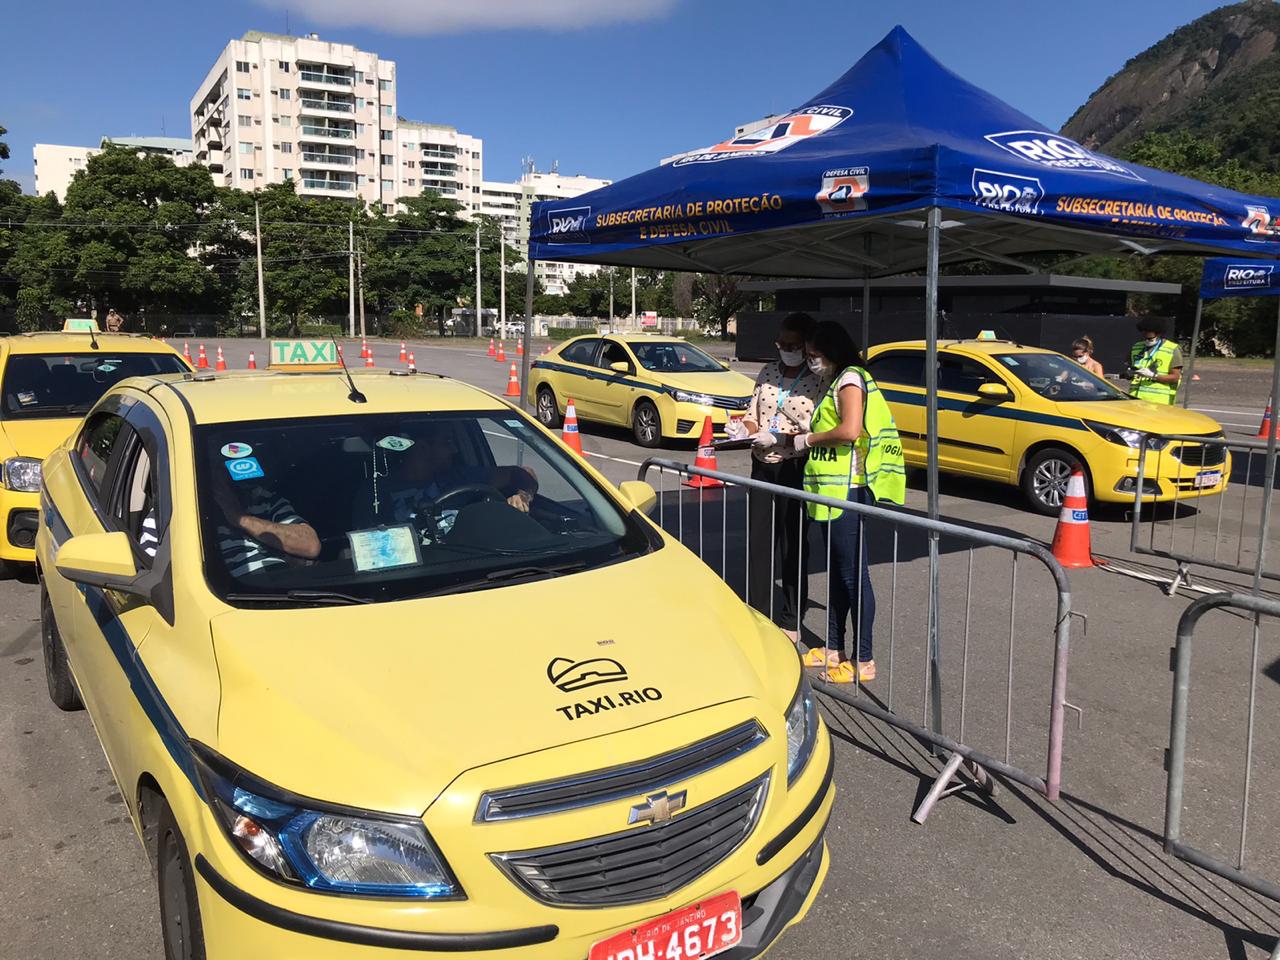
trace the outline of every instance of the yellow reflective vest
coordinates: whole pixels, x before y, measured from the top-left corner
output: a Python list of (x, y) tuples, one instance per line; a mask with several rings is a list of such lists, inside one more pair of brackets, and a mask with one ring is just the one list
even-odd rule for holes
[(1161, 376), (1171, 373), (1176, 346), (1172, 341), (1162, 338), (1153, 345), (1149, 345), (1145, 340), (1135, 343), (1131, 350), (1131, 364), (1135, 373), (1130, 385), (1129, 395), (1134, 398), (1160, 404), (1174, 405), (1178, 385), (1160, 382), (1137, 376), (1136, 370), (1148, 366)]

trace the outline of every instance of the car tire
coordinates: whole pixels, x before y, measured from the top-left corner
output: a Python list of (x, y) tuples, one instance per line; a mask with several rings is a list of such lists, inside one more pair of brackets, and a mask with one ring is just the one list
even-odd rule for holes
[[(1085, 469), (1087, 478), (1088, 470), (1078, 455), (1067, 449), (1055, 447), (1047, 447), (1037, 451), (1027, 462), (1022, 472), (1021, 485), (1024, 496), (1032, 510), (1047, 516), (1055, 516), (1060, 513), (1067, 483), (1075, 468)], [(1090, 485), (1086, 478), (1086, 492)]]
[(160, 798), (158, 811), (156, 849), (156, 873), (165, 960), (206, 960), (201, 918), (192, 862), (184, 839), (167, 802)]
[(70, 669), (64, 645), (53, 614), (51, 602), (46, 590), (41, 588), (41, 638), (47, 685), (50, 699), (61, 710), (70, 712), (83, 709), (83, 704)]
[(544, 384), (539, 386), (536, 393), (535, 414), (539, 422), (545, 427), (550, 430), (558, 429), (561, 425), (561, 418), (554, 392), (550, 386)]
[(640, 400), (633, 409), (632, 418), (632, 432), (636, 443), (643, 447), (652, 449), (660, 446), (663, 439), (661, 416), (656, 406), (650, 400)]

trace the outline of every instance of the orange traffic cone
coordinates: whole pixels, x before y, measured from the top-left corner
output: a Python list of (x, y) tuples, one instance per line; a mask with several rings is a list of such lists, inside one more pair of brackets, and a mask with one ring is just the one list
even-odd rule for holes
[(1276, 422), (1273, 416), (1273, 398), (1267, 404), (1262, 422), (1255, 438), (1263, 440), (1269, 439), (1269, 435), (1277, 430)]
[(509, 397), (520, 397), (519, 381), (516, 363), (512, 362), (510, 367), (508, 384), (504, 396)]
[(492, 358), (496, 356), (495, 343), (495, 339), (491, 337), (487, 353), (488, 357)]
[(365, 358), (364, 366), (367, 368), (371, 368), (375, 366), (374, 359), (371, 350)]
[(502, 363), (506, 362), (505, 345), (501, 340), (498, 345), (497, 352), (495, 358), (496, 362)]
[(367, 340), (362, 336), (362, 342), (360, 356), (363, 359), (368, 359), (371, 355), (371, 351), (367, 344)]
[(200, 343), (198, 351), (198, 356), (196, 365), (197, 369), (208, 369), (209, 366), (204, 345)]
[(187, 361), (188, 365), (190, 365), (192, 360), (190, 352), (188, 343), (184, 341), (182, 354), (184, 359)]
[(1052, 553), (1064, 568), (1083, 568), (1095, 566), (1091, 552), (1086, 490), (1084, 473), (1078, 466), (1069, 478), (1066, 493), (1052, 543)]
[(248, 360), (247, 369), (252, 370), (256, 370), (257, 368), (255, 356), (255, 352), (251, 351)]
[(416, 364), (413, 352), (409, 352), (408, 357), (408, 368), (410, 372), (416, 372)]
[(516, 348), (516, 352), (517, 356), (524, 356), (523, 340), (517, 340)]
[(579, 455), (583, 455), (583, 449), (581, 443), (577, 414), (572, 398), (567, 398), (562, 434), (562, 441)]
[(405, 341), (401, 341), (400, 345), (399, 362), (403, 363), (407, 362), (407, 350)]
[(219, 345), (217, 349), (215, 368), (218, 371), (225, 371), (227, 367), (221, 346)]
[[(713, 429), (711, 416), (705, 418), (694, 466), (703, 469), (718, 470), (717, 461), (713, 444)], [(696, 475), (692, 475), (683, 482), (687, 485), (696, 488), (717, 487), (724, 486), (723, 482), (717, 479)]]

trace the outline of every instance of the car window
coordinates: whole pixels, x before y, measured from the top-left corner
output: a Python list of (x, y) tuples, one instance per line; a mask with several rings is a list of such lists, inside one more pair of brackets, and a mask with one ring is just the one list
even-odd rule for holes
[(196, 428), (197, 490), (206, 577), (213, 591), (233, 603), (307, 603), (316, 592), (375, 602), (485, 589), (528, 577), (554, 576), (625, 560), (657, 548), (642, 522), (624, 512), (575, 460), (522, 418), (507, 411), (359, 414), (285, 421), (256, 421), (207, 425)]
[(647, 341), (632, 343), (632, 348), (642, 367), (653, 372), (689, 373), (712, 372), (723, 372), (724, 368), (712, 357), (690, 344), (680, 341)]
[(159, 541), (158, 499), (156, 495), (152, 456), (140, 440), (134, 443), (121, 467), (108, 512), (117, 529), (127, 533), (136, 546), (147, 564), (154, 558)]
[(623, 345), (617, 341), (605, 340), (597, 366), (608, 369), (614, 362), (622, 362), (631, 365), (631, 359)]
[(596, 350), (601, 341), (597, 338), (588, 338), (576, 342), (567, 347), (561, 355), (566, 361), (587, 365), (593, 362)]
[(114, 413), (98, 413), (88, 419), (78, 438), (75, 452), (81, 476), (88, 486), (91, 494), (96, 497), (101, 493), (103, 481), (107, 474), (107, 469), (117, 445), (132, 432), (125, 425), (122, 417)]
[(180, 357), (172, 354), (110, 354), (104, 350), (98, 353), (19, 354), (10, 356), (4, 367), (3, 380), (0, 384), (0, 415), (7, 419), (65, 417), (86, 413), (115, 383), (130, 377), (188, 371), (187, 367)]
[(924, 356), (922, 351), (911, 350), (909, 351), (890, 351), (878, 355), (869, 362), (868, 368), (877, 382), (924, 387)]
[(1061, 402), (1074, 401), (1107, 401), (1128, 399), (1126, 395), (1104, 380), (1091, 373), (1074, 360), (1057, 353), (1024, 352), (1014, 354), (996, 355), (995, 360), (1041, 397)]
[(942, 353), (939, 357), (939, 367), (938, 388), (942, 390), (976, 395), (981, 384), (991, 382), (1003, 382), (1000, 377), (976, 360)]

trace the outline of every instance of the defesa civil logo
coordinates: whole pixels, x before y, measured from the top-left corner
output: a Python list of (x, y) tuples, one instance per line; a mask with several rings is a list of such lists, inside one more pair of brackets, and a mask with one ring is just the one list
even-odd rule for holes
[(590, 205), (550, 210), (546, 211), (548, 243), (574, 243), (589, 242), (588, 228), (592, 210)]
[(1274, 267), (1269, 265), (1228, 264), (1224, 276), (1224, 287), (1230, 289), (1267, 288), (1271, 286)]
[(679, 158), (671, 165), (680, 166), (695, 163), (717, 162), (728, 159), (764, 156), (776, 153), (793, 145), (831, 130), (853, 114), (852, 108), (835, 105), (817, 105), (804, 108), (782, 117), (762, 128), (722, 142)]
[(857, 166), (824, 171), (821, 187), (815, 198), (825, 215), (867, 210), (866, 194), (870, 191), (869, 168), (865, 166)]
[(1136, 181), (1143, 182), (1143, 178), (1131, 169), (1108, 157), (1094, 153), (1076, 142), (1060, 135), (1044, 131), (1018, 130), (985, 135), (985, 139), (994, 145), (1023, 160), (1054, 169), (1109, 174)]
[(1035, 215), (1040, 213), (1039, 204), (1045, 195), (1040, 179), (997, 171), (974, 168), (971, 184), (975, 203), (998, 212)]

